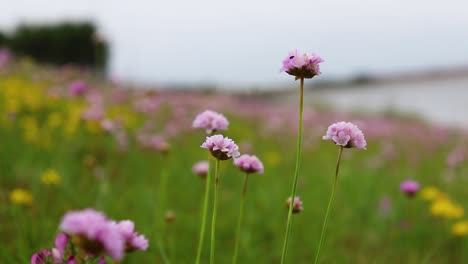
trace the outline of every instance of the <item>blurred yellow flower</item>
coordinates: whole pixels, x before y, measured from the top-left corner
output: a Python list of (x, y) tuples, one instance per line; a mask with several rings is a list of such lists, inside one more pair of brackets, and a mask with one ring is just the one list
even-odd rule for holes
[(434, 201), (431, 206), (430, 210), (433, 216), (439, 217), (443, 217), (451, 219), (457, 219), (463, 217), (464, 213), (464, 208), (459, 205), (455, 204), (449, 199), (445, 198), (441, 198)]
[(464, 236), (468, 235), (468, 221), (464, 220), (466, 221), (460, 221), (456, 223), (452, 226), (452, 234), (456, 235), (457, 236)]
[(42, 184), (47, 185), (59, 185), (61, 180), (59, 175), (56, 170), (52, 169), (49, 169), (42, 173), (42, 174), (40, 178)]
[(266, 159), (266, 163), (274, 167), (278, 166), (281, 160), (281, 156), (280, 153), (276, 152), (268, 152), (265, 159)]
[(430, 186), (426, 187), (421, 190), (421, 197), (426, 200), (431, 201), (438, 197), (441, 193), (437, 188)]
[(10, 199), (12, 203), (16, 204), (31, 205), (33, 201), (33, 198), (30, 192), (24, 189), (19, 188), (12, 190), (10, 193)]

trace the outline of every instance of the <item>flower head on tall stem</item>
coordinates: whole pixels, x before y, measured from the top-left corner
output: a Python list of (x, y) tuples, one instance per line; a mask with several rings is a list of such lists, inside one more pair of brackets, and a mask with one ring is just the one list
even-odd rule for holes
[(345, 148), (353, 148), (366, 149), (367, 144), (364, 135), (360, 129), (352, 123), (348, 122), (339, 122), (329, 126), (326, 135), (322, 137), (325, 140), (331, 140), (339, 147), (339, 151), (335, 171), (335, 175), (332, 189), (328, 204), (326, 211), (319, 242), (314, 264), (318, 264), (319, 260), (321, 249), (328, 221), (328, 219), (332, 206), (336, 189), (337, 182), (339, 173), (340, 164), (342, 153)]
[(192, 168), (193, 173), (201, 177), (201, 178), (205, 178), (207, 176), (209, 169), (209, 162), (207, 161), (199, 161), (194, 164)]
[(239, 148), (235, 142), (231, 139), (222, 135), (214, 135), (210, 137), (206, 137), (205, 142), (200, 147), (209, 150), (212, 156), (219, 160), (225, 160), (238, 157), (240, 155)]
[(348, 122), (342, 122), (344, 121), (330, 125), (326, 133), (323, 137), (324, 140), (332, 140), (336, 145), (341, 146), (347, 148), (353, 148), (366, 149), (367, 142), (366, 141), (363, 133), (357, 126), (352, 123)]
[[(303, 202), (301, 200), (299, 196), (295, 196), (297, 197), (294, 197), (293, 207), (292, 209), (293, 213), (298, 213), (303, 211), (304, 210), (303, 206)], [(291, 202), (292, 200), (290, 196), (286, 201), (286, 207), (289, 211), (289, 209), (291, 206)]]
[(263, 174), (264, 170), (264, 168), (263, 163), (259, 160), (257, 156), (253, 155), (244, 154), (239, 157), (234, 159), (234, 165), (240, 169), (242, 171), (248, 173), (256, 173)]
[(416, 194), (420, 189), (420, 183), (414, 180), (404, 180), (400, 185), (400, 190), (410, 198), (416, 195)]
[(280, 72), (285, 72), (299, 79), (303, 78), (308, 79), (321, 74), (320, 69), (320, 63), (325, 62), (322, 58), (314, 54), (310, 55), (306, 53), (300, 53), (296, 50), (289, 52), (288, 56), (283, 60), (283, 65)]
[(194, 128), (200, 128), (205, 130), (207, 134), (211, 134), (217, 131), (221, 131), (226, 130), (229, 124), (229, 123), (225, 116), (219, 113), (209, 110), (205, 110), (205, 111), (197, 115), (194, 120), (192, 124), (193, 129)]

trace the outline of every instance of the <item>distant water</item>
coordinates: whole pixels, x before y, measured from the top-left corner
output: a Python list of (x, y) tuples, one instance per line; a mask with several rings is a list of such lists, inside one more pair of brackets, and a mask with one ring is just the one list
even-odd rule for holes
[(468, 76), (450, 80), (425, 81), (412, 83), (394, 83), (375, 85), (352, 86), (346, 89), (327, 89), (312, 91), (307, 91), (305, 99), (306, 103), (313, 103), (328, 104), (342, 111), (363, 110), (374, 112), (381, 112), (389, 109), (404, 113), (413, 113), (418, 115), (431, 122), (452, 126), (468, 128)]

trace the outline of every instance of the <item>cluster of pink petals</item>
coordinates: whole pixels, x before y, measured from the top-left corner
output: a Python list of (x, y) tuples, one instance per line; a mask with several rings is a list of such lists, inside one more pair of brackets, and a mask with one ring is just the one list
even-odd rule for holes
[(446, 161), (448, 166), (454, 168), (458, 166), (463, 163), (467, 155), (468, 151), (460, 147), (452, 151), (447, 157)]
[(293, 51), (289, 52), (288, 56), (283, 60), (283, 67), (281, 68), (281, 72), (285, 72), (296, 77), (296, 79), (301, 78), (312, 78), (317, 75), (321, 75), (319, 64), (325, 61), (317, 55), (314, 54), (310, 55), (306, 53), (300, 53), (296, 50)]
[(205, 130), (207, 134), (210, 134), (214, 132), (219, 131), (226, 130), (229, 124), (229, 123), (225, 116), (219, 113), (209, 110), (205, 110), (205, 111), (197, 115), (192, 124), (193, 129), (194, 128), (200, 128)]
[(0, 68), (2, 68), (6, 66), (10, 63), (12, 59), (12, 55), (10, 51), (8, 49), (4, 48), (0, 48)]
[[(295, 196), (294, 199), (292, 211), (294, 213), (298, 213), (304, 210), (302, 201), (301, 200), (299, 196)], [(286, 202), (286, 206), (289, 211), (290, 208), (292, 199), (289, 197)]]
[(48, 260), (51, 259), (55, 263), (61, 263), (74, 264), (75, 260), (74, 256), (70, 256), (65, 261), (65, 255), (64, 257), (65, 250), (69, 240), (68, 236), (64, 233), (60, 233), (55, 240), (55, 247), (50, 250), (45, 249), (38, 253), (34, 254), (31, 258), (31, 264), (40, 264), (49, 263)]
[(420, 183), (414, 180), (404, 180), (400, 185), (400, 190), (407, 195), (411, 197), (415, 195), (419, 190), (420, 188)]
[(225, 160), (238, 157), (240, 155), (239, 148), (235, 142), (231, 139), (222, 135), (214, 135), (206, 138), (205, 142), (200, 147), (209, 150), (214, 157), (220, 160)]
[(137, 140), (140, 144), (143, 147), (150, 150), (154, 150), (162, 153), (166, 153), (170, 150), (170, 146), (169, 144), (164, 137), (157, 135), (150, 135), (140, 134), (138, 135), (137, 136)]
[[(60, 227), (61, 230), (72, 236), (79, 236), (81, 240), (85, 240), (85, 242), (81, 245), (86, 252), (91, 255), (96, 255), (104, 253), (100, 250), (104, 249), (106, 254), (117, 260), (122, 259), (129, 244), (134, 250), (146, 250), (148, 242), (144, 237), (133, 232), (134, 224), (129, 225), (127, 221), (123, 222), (122, 226), (112, 221), (109, 221), (103, 213), (90, 209), (86, 209), (81, 211), (73, 211), (66, 214), (63, 218)], [(131, 230), (131, 235), (129, 235), (129, 230)]]
[(264, 167), (262, 162), (254, 155), (250, 155), (244, 154), (234, 160), (234, 165), (240, 169), (241, 170), (247, 173), (258, 173), (263, 174), (264, 170)]
[(192, 168), (193, 173), (201, 177), (205, 177), (208, 173), (209, 169), (209, 163), (206, 161), (199, 161), (194, 164)]
[(86, 93), (88, 89), (88, 86), (85, 81), (79, 80), (69, 83), (68, 90), (69, 95), (74, 96), (80, 96)]
[(325, 136), (323, 136), (323, 140), (332, 140), (336, 145), (345, 147), (346, 148), (351, 148), (366, 149), (367, 142), (366, 141), (363, 132), (355, 125), (349, 122), (344, 122), (342, 121), (329, 126)]
[(117, 223), (114, 222), (112, 223), (115, 227), (120, 233), (124, 239), (125, 241), (125, 250), (128, 252), (137, 250), (141, 251), (145, 251), (148, 247), (148, 241), (145, 237), (144, 235), (140, 235), (140, 234), (134, 231), (135, 227), (134, 222), (129, 220), (124, 220)]

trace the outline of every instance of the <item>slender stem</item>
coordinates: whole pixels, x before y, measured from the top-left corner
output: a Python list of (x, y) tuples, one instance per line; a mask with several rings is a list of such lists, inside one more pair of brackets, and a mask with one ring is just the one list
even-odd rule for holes
[(210, 263), (212, 264), (214, 263), (215, 249), (215, 227), (216, 221), (217, 207), (218, 199), (219, 179), (219, 170), (220, 160), (216, 158), (215, 175), (215, 180), (214, 197), (213, 210), (211, 228), (211, 240), (210, 259)]
[[(291, 196), (293, 200), (296, 195), (297, 184), (299, 171), (300, 167), (301, 154), (302, 138), (302, 127), (303, 105), (304, 78), (300, 78), (300, 93), (299, 114), (299, 118), (298, 122), (299, 126), (298, 128), (297, 149), (296, 162), (295, 173), (294, 175)], [(281, 262), (282, 264), (285, 263), (286, 256), (288, 245), (289, 236), (291, 229), (291, 220), (292, 216), (293, 206), (289, 206), (286, 228), (282, 253)]]
[(199, 237), (198, 247), (196, 260), (195, 264), (200, 264), (201, 257), (204, 239), (206, 223), (208, 209), (209, 203), (209, 196), (211, 185), (211, 156), (208, 152), (209, 157), (208, 162), (209, 160), (209, 164), (205, 185), (205, 192), (203, 204), (201, 225)]
[(233, 264), (237, 263), (237, 260), (239, 248), (239, 244), (243, 219), (243, 215), (245, 199), (246, 194), (247, 190), (247, 185), (248, 181), (249, 173), (246, 173), (245, 175), (242, 193), (240, 204), (240, 208), (238, 220), (236, 236), (235, 245), (235, 247), (233, 259)]
[(323, 225), (320, 237), (318, 248), (316, 255), (315, 262), (313, 263), (317, 264), (319, 260), (320, 252), (323, 241), (326, 228), (328, 222), (328, 218), (334, 198), (338, 176), (340, 164), (340, 162), (342, 154), (344, 148), (342, 146), (339, 148), (339, 152), (336, 164), (335, 176), (331, 194), (327, 208)]

